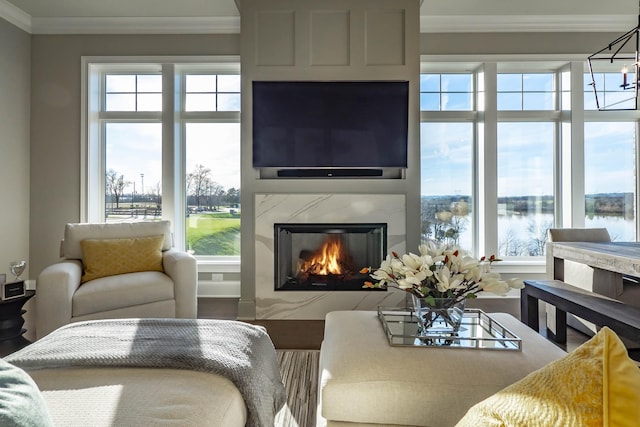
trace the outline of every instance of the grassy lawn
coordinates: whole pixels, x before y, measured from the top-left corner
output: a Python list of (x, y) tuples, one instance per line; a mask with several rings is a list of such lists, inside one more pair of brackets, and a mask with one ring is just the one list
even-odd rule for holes
[(187, 225), (187, 248), (193, 250), (196, 255), (240, 255), (240, 218), (239, 214), (222, 213), (207, 213), (205, 214), (192, 214), (186, 219)]

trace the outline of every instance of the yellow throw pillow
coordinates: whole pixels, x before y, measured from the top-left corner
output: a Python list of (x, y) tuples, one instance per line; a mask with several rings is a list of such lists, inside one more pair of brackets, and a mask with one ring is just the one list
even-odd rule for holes
[(623, 344), (616, 334), (604, 326), (594, 337), (566, 356), (547, 365), (472, 407), (455, 427), (508, 426), (609, 426), (640, 426), (640, 369), (629, 357)]
[(116, 239), (85, 239), (80, 242), (83, 254), (84, 272), (81, 283), (103, 277), (134, 272), (149, 271), (163, 271), (162, 258), (163, 234), (158, 236)]

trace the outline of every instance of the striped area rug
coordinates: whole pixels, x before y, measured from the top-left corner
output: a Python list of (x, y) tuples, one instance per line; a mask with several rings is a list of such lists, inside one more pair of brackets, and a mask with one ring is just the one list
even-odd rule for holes
[(287, 405), (278, 413), (275, 422), (275, 427), (313, 427), (316, 423), (316, 404), (319, 354), (319, 350), (277, 350), (277, 354), (282, 377), (288, 397)]

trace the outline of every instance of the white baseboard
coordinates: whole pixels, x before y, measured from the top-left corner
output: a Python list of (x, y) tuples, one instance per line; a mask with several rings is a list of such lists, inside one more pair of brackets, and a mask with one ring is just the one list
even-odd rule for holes
[(198, 283), (198, 289), (197, 294), (198, 298), (240, 298), (241, 292), (240, 281), (222, 281), (200, 280)]

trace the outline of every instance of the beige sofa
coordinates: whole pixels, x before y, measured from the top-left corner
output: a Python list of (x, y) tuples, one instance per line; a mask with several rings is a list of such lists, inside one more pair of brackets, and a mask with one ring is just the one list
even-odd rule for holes
[[(60, 254), (63, 260), (44, 269), (37, 278), (36, 315), (36, 334), (39, 339), (61, 326), (73, 322), (85, 320), (120, 318), (197, 318), (197, 268), (195, 258), (188, 253), (179, 251), (172, 247), (171, 222), (166, 220), (97, 224), (66, 224)], [(81, 284), (84, 267), (84, 256), (81, 244), (85, 239), (132, 239), (164, 235), (162, 246), (162, 271), (140, 271), (98, 278)]]

